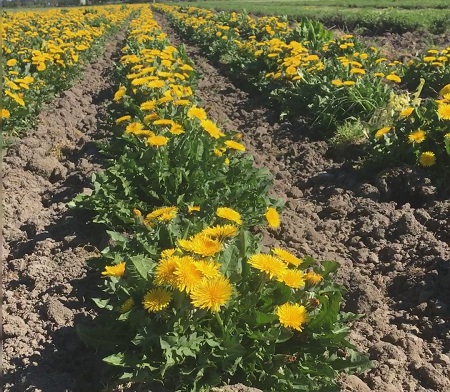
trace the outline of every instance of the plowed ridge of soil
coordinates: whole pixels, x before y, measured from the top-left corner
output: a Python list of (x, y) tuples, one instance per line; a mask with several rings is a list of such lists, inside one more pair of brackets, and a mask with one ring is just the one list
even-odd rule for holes
[(97, 253), (93, 245), (102, 239), (93, 227), (87, 225), (85, 217), (74, 215), (67, 210), (66, 203), (89, 186), (90, 175), (101, 167), (94, 141), (107, 127), (105, 123), (105, 101), (112, 98), (115, 90), (111, 76), (124, 36), (120, 34), (109, 39), (102, 55), (86, 68), (81, 80), (55, 100), (38, 116), (36, 129), (30, 131), (16, 144), (9, 149), (3, 163), (3, 212), (4, 216), (3, 239), (3, 386), (5, 391), (37, 391), (50, 392), (99, 390), (100, 373), (102, 368), (100, 359), (79, 341), (73, 326), (80, 322), (88, 322), (92, 317), (92, 298), (98, 283), (98, 275), (91, 276), (88, 272), (88, 259)]
[[(184, 42), (196, 68), (202, 75), (197, 94), (202, 100), (202, 106), (225, 128), (242, 132), (247, 149), (254, 157), (257, 165), (268, 167), (274, 175), (274, 193), (286, 201), (286, 208), (282, 215), (282, 228), (273, 235), (265, 235), (265, 245), (285, 247), (301, 255), (310, 255), (320, 260), (334, 259), (341, 263), (338, 279), (348, 289), (344, 310), (366, 314), (364, 318), (353, 325), (351, 339), (358, 348), (369, 354), (374, 367), (359, 377), (353, 376), (344, 378), (342, 391), (412, 391), (450, 391), (450, 228), (449, 221), (450, 201), (438, 195), (429, 180), (411, 168), (403, 168), (387, 171), (375, 179), (366, 178), (349, 163), (332, 152), (326, 142), (311, 140), (302, 134), (302, 125), (277, 121), (277, 115), (265, 107), (266, 102), (243, 91), (206, 59), (193, 44)], [(162, 16), (158, 16), (158, 21), (175, 45), (183, 42)], [(236, 390), (246, 390), (239, 386)]]

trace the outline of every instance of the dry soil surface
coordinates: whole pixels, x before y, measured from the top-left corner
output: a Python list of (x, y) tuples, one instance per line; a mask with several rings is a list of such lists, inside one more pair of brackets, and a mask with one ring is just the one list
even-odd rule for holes
[(38, 117), (36, 129), (31, 130), (18, 142), (9, 148), (3, 162), (2, 174), (3, 228), (3, 386), (5, 391), (61, 392), (65, 391), (90, 392), (101, 390), (100, 373), (103, 369), (100, 359), (79, 341), (74, 326), (79, 322), (88, 323), (94, 313), (91, 299), (97, 287), (98, 276), (89, 274), (88, 259), (97, 254), (97, 247), (103, 236), (88, 224), (88, 217), (72, 214), (65, 205), (80, 192), (88, 191), (90, 175), (102, 167), (93, 139), (101, 137), (107, 125), (105, 103), (113, 96), (115, 88), (112, 84), (112, 70), (124, 37), (120, 34), (110, 38), (102, 55), (86, 68), (81, 80), (54, 100)]

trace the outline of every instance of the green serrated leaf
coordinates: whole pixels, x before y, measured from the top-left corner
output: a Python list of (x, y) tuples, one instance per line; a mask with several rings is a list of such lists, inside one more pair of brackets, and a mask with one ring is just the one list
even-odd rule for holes
[(155, 265), (154, 261), (141, 255), (137, 255), (139, 256), (133, 256), (129, 258), (134, 267), (135, 271), (144, 279), (148, 281), (150, 272), (152, 271)]

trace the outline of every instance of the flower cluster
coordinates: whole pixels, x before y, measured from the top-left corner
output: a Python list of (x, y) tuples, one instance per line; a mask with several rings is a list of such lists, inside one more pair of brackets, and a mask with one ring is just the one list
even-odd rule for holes
[(375, 131), (373, 140), (375, 149), (383, 158), (387, 157), (391, 160), (395, 159), (400, 162), (404, 162), (412, 164), (417, 164), (425, 168), (430, 168), (442, 179), (446, 178), (450, 165), (450, 83), (440, 89), (438, 99), (419, 99), (420, 89), (416, 94), (392, 95), (383, 120), (390, 124)]
[(3, 80), (2, 103), (2, 132), (7, 135), (26, 126), (32, 115), (36, 114), (42, 104), (58, 91), (67, 88), (101, 44), (107, 33), (124, 22), (132, 10), (116, 6), (112, 6), (85, 12), (81, 9), (62, 10), (56, 9), (40, 12), (25, 12), (3, 13), (2, 18), (2, 58)]
[[(334, 37), (317, 22), (305, 21), (293, 27), (280, 18), (270, 17), (257, 18), (242, 14), (221, 12), (217, 13), (193, 7), (186, 8), (169, 5), (155, 5), (154, 8), (164, 13), (171, 21), (176, 29), (197, 42), (212, 58), (226, 63), (230, 72), (254, 85), (282, 107), (283, 115), (300, 115), (309, 119), (310, 126), (315, 127), (321, 132), (333, 132), (342, 124), (355, 118), (363, 124), (364, 132), (361, 137), (368, 142), (369, 128), (381, 111), (392, 111), (392, 97), (399, 97), (398, 88), (405, 86), (414, 91), (419, 84), (423, 95), (427, 97), (447, 83), (450, 63), (450, 49), (446, 48), (441, 50), (431, 49), (424, 55), (404, 65), (401, 61), (388, 61), (376, 47), (367, 47), (349, 33)], [(442, 93), (438, 103), (424, 103), (416, 110), (411, 103), (401, 104), (397, 102), (395, 111), (374, 132), (374, 150), (369, 150), (370, 158), (379, 156), (379, 152), (390, 152), (383, 157), (385, 164), (402, 163), (417, 164), (423, 167), (446, 167), (448, 158), (440, 153), (446, 151), (448, 127), (446, 123), (450, 110), (445, 97)], [(421, 85), (421, 80), (425, 80), (425, 86)], [(425, 106), (430, 106), (424, 114)]]
[[(268, 255), (261, 253), (261, 227), (277, 230), (282, 224), (279, 212), (282, 202), (269, 196), (271, 178), (265, 170), (255, 168), (239, 133), (224, 131), (199, 104), (194, 94), (196, 73), (185, 53), (171, 45), (159, 28), (147, 6), (139, 6), (140, 16), (132, 21), (118, 69), (120, 78), (111, 109), (116, 117), (115, 126), (116, 137), (107, 148), (115, 158), (104, 172), (95, 176), (92, 194), (77, 197), (76, 204), (94, 211), (95, 221), (115, 228), (110, 232), (111, 246), (103, 250), (101, 264), (104, 290), (108, 298), (95, 301), (106, 310), (101, 328), (110, 330), (109, 337), (123, 351), (104, 358), (107, 363), (121, 362), (127, 370), (121, 379), (160, 380), (169, 390), (197, 390), (233, 379), (249, 382), (266, 390), (290, 391), (301, 385), (313, 390), (332, 384), (344, 361), (350, 369), (354, 367), (350, 359), (333, 363), (337, 348), (344, 344), (352, 358), (357, 355), (342, 332), (347, 316), (338, 317), (341, 288), (331, 282), (331, 274), (337, 267), (337, 262), (318, 263), (310, 257), (300, 258), (287, 249), (275, 248)], [(303, 360), (287, 362), (283, 360), (300, 352), (329, 369), (324, 374), (309, 368)], [(262, 34), (272, 36), (288, 26), (272, 18)], [(337, 337), (326, 354), (319, 349), (336, 331)], [(222, 33), (226, 37), (229, 30), (223, 28)], [(300, 341), (308, 341), (308, 347), (302, 345)], [(208, 10), (203, 16), (208, 20)]]
[(376, 48), (365, 47), (349, 33), (336, 38), (319, 23), (305, 21), (293, 28), (285, 21), (276, 17), (264, 17), (258, 18), (236, 13), (217, 13), (193, 7), (185, 8), (167, 5), (155, 5), (154, 8), (165, 13), (177, 29), (196, 41), (211, 57), (227, 63), (229, 70), (254, 85), (283, 107), (283, 113), (306, 116), (323, 131), (331, 129), (351, 116), (362, 116), (367, 118), (387, 100), (390, 90), (402, 81), (400, 61), (388, 62)]

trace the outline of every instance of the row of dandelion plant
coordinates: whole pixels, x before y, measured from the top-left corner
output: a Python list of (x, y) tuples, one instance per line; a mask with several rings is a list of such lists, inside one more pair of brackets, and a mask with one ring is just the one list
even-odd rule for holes
[(116, 366), (119, 382), (132, 381), (152, 385), (158, 384), (168, 391), (207, 391), (213, 386), (239, 382), (259, 387), (265, 391), (319, 390), (334, 387), (338, 373), (360, 370), (367, 365), (366, 357), (357, 352), (348, 340), (349, 322), (357, 316), (340, 312), (342, 289), (331, 280), (338, 266), (335, 262), (317, 262), (310, 257), (299, 257), (294, 250), (275, 248), (261, 251), (261, 230), (280, 230), (282, 201), (270, 197), (271, 178), (268, 170), (255, 168), (239, 133), (226, 133), (205, 111), (193, 94), (198, 76), (183, 48), (177, 49), (171, 45), (156, 23), (150, 10), (142, 5), (139, 17), (132, 21), (118, 70), (120, 83), (111, 109), (116, 119), (115, 136), (103, 150), (110, 164), (103, 173), (93, 177), (93, 194), (77, 196), (71, 206), (92, 210), (94, 221), (106, 227), (110, 238), (109, 245), (92, 264), (97, 266), (103, 289), (103, 296), (94, 300), (101, 309), (94, 328), (78, 327), (79, 334), (88, 343), (103, 350), (105, 363)]
[(121, 27), (130, 16), (131, 8), (116, 5), (105, 7), (78, 9), (52, 9), (36, 11), (2, 12), (2, 54), (0, 61), (2, 72), (1, 131), (7, 143), (11, 136), (18, 136), (22, 130), (29, 128), (34, 118), (44, 103), (49, 101), (54, 95), (70, 87), (88, 63), (102, 50), (106, 37)]
[(418, 166), (431, 177), (436, 185), (446, 188), (450, 181), (450, 48), (430, 49), (424, 54), (404, 64), (399, 61), (389, 61), (376, 47), (368, 47), (351, 34), (335, 37), (318, 22), (304, 20), (296, 25), (291, 25), (284, 19), (273, 16), (257, 17), (235, 12), (217, 12), (195, 7), (183, 7), (167, 4), (154, 4), (152, 8), (164, 14), (177, 31), (200, 47), (209, 58), (226, 66), (227, 72), (244, 83), (253, 86), (275, 104), (282, 116), (301, 116), (317, 136), (330, 140), (335, 146), (340, 139), (342, 149), (346, 144), (353, 143), (363, 147), (366, 153), (365, 161), (372, 167), (384, 168), (406, 164)]

